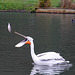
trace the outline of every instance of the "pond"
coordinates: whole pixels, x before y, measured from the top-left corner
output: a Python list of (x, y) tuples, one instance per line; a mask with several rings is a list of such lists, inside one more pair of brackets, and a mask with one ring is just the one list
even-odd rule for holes
[[(0, 74), (3, 75), (36, 75), (69, 75), (74, 75), (75, 73), (75, 20), (75, 15), (73, 14), (58, 14), (40, 13), (31, 13), (13, 12), (0, 12)], [(24, 38), (21, 37), (13, 33), (16, 31), (23, 34), (24, 35), (33, 37), (35, 45), (35, 53), (37, 54), (45, 52), (49, 52), (52, 51), (60, 53), (67, 61), (70, 61), (70, 63), (71, 64), (62, 66), (63, 65), (51, 67), (45, 66), (40, 66), (31, 64), (33, 63), (30, 53), (30, 46), (28, 45), (24, 45), (23, 47), (19, 48), (15, 48), (15, 45), (24, 39)], [(12, 28), (12, 32), (10, 33), (8, 32), (7, 27), (8, 23), (10, 23)]]

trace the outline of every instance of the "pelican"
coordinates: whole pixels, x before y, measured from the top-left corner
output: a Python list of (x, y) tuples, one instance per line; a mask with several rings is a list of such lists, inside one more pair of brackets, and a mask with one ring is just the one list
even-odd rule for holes
[(34, 64), (41, 65), (48, 65), (61, 64), (65, 63), (68, 64), (69, 62), (70, 61), (66, 61), (62, 56), (61, 57), (59, 53), (53, 52), (47, 52), (36, 55), (34, 51), (34, 45), (33, 38), (29, 36), (25, 36), (17, 32), (14, 32), (17, 34), (25, 38), (25, 39), (16, 45), (14, 46), (17, 47), (21, 47), (25, 44), (29, 44), (30, 46), (30, 50), (32, 59), (34, 62)]

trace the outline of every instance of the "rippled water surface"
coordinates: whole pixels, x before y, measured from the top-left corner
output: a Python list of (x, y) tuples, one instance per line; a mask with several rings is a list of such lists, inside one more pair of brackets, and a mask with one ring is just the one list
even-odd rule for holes
[[(75, 15), (73, 14), (55, 14), (37, 13), (27, 13), (9, 12), (0, 12), (0, 75), (74, 75), (75, 73), (75, 21), (72, 20), (75, 20)], [(33, 63), (30, 53), (30, 46), (28, 45), (24, 45), (23, 47), (19, 48), (15, 48), (15, 44), (16, 44), (24, 39), (24, 38), (21, 37), (13, 33), (16, 31), (19, 32), (25, 35), (28, 35), (34, 38), (35, 48), (35, 52), (36, 54), (49, 51), (54, 51), (60, 53), (65, 59), (70, 61), (70, 64), (66, 65), (56, 65), (51, 67), (47, 66), (42, 66), (35, 65), (31, 64)], [(9, 21), (11, 24), (12, 29), (12, 33), (9, 33), (7, 29), (7, 25)]]

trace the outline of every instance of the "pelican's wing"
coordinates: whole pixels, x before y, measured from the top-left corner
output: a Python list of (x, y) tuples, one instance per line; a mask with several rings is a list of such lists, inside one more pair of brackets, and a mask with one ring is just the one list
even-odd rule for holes
[(61, 56), (59, 55), (61, 54), (54, 52), (45, 52), (47, 53), (43, 53), (36, 55), (38, 56), (40, 60), (46, 60), (44, 61), (50, 60), (54, 60), (52, 59), (60, 60), (58, 59), (62, 60), (66, 60)]
[(22, 47), (25, 43), (27, 41), (24, 40), (20, 42), (16, 45), (14, 46), (17, 47)]

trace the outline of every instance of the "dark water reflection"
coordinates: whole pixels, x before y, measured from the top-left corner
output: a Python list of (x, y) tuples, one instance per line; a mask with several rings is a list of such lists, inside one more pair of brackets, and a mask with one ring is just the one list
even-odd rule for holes
[[(63, 67), (64, 71), (62, 74), (60, 71), (59, 75), (74, 75), (75, 73), (75, 41), (75, 25), (74, 21), (72, 24), (72, 19), (75, 19), (75, 15), (73, 14), (53, 14), (31, 13), (25, 13), (9, 12), (0, 12), (0, 74), (3, 75), (30, 75), (33, 71), (34, 70), (38, 67), (38, 69), (43, 68), (40, 66), (32, 65), (32, 61), (33, 62), (30, 55), (30, 50), (29, 45), (26, 45), (21, 48), (16, 48), (14, 47), (15, 45), (16, 44), (22, 40), (23, 40), (23, 38), (19, 36), (14, 34), (15, 33), (10, 34), (7, 30), (7, 23), (10, 22), (12, 27), (12, 32), (16, 31), (15, 30), (25, 35), (33, 36), (35, 45), (35, 50), (36, 54), (43, 52), (52, 51), (59, 52), (65, 59), (70, 61), (71, 65), (72, 64), (74, 65), (68, 70), (67, 67)], [(52, 73), (57, 72), (53, 69), (56, 69), (55, 67), (53, 68), (48, 68), (54, 72)], [(46, 74), (40, 74), (40, 73), (37, 75), (48, 75)], [(46, 72), (45, 67), (43, 71)], [(66, 71), (67, 68), (68, 71)], [(34, 75), (32, 73), (31, 75)], [(56, 68), (58, 69), (59, 67)], [(62, 69), (61, 67), (60, 69)], [(51, 74), (51, 71), (50, 72)]]

